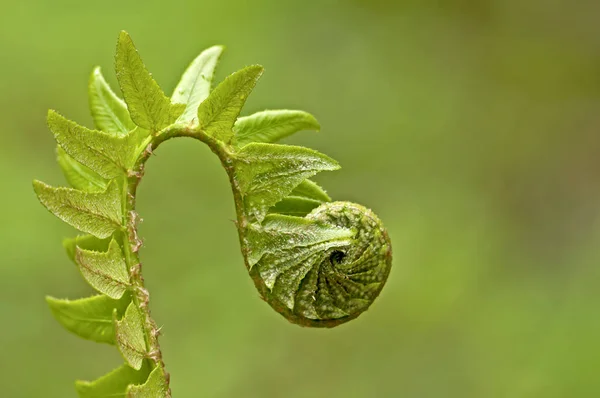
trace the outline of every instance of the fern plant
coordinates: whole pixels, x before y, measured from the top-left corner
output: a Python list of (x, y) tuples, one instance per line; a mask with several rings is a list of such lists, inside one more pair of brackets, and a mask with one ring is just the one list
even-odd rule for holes
[(139, 255), (142, 242), (137, 233), (136, 190), (144, 173), (144, 165), (161, 143), (175, 137), (191, 137), (205, 143), (219, 158), (229, 178), (235, 203), (240, 244), (246, 268), (262, 298), (289, 321), (303, 326), (332, 327), (353, 319), (366, 310), (381, 291), (391, 268), (391, 243), (378, 217), (365, 207), (347, 202), (333, 202), (322, 188), (309, 179), (319, 172), (340, 169), (334, 160), (312, 149), (273, 143), (300, 130), (319, 130), (317, 119), (306, 112), (286, 110), (266, 111), (239, 118), (242, 107), (263, 71), (261, 66), (249, 66), (231, 75), (211, 91), (211, 84), (215, 68), (223, 49), (217, 45), (201, 53), (188, 67), (171, 97), (167, 97), (146, 69), (129, 35), (121, 31), (116, 50), (116, 76), (124, 98), (120, 99), (107, 84), (99, 68), (93, 71), (89, 84), (89, 102), (96, 130), (88, 129), (50, 110), (48, 114), (48, 125), (56, 140), (58, 162), (71, 188), (53, 187), (34, 180), (34, 189), (41, 203), (53, 214), (85, 234), (64, 241), (65, 250), (85, 279), (100, 294), (77, 300), (46, 298), (52, 313), (65, 328), (85, 339), (117, 346), (126, 363), (95, 381), (76, 381), (76, 389), (80, 397), (170, 397), (169, 376), (165, 370), (158, 339), (160, 331), (150, 313), (148, 292), (144, 286)]

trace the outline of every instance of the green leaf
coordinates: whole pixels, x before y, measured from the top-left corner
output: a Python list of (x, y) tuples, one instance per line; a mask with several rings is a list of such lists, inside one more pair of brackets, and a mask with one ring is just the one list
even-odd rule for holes
[(291, 192), (290, 196), (297, 196), (315, 200), (322, 202), (327, 202), (331, 201), (331, 199), (324, 189), (314, 182), (307, 179), (301, 183)]
[(96, 127), (100, 130), (109, 133), (124, 136), (130, 131), (134, 129), (135, 125), (131, 119), (125, 102), (114, 93), (102, 75), (100, 67), (95, 67), (90, 78), (88, 89), (89, 97), (89, 104)]
[(57, 160), (67, 181), (73, 188), (88, 192), (94, 192), (105, 191), (108, 181), (84, 165), (75, 160), (69, 155), (59, 146), (57, 146)]
[(233, 128), (235, 135), (235, 141), (237, 145), (243, 146), (251, 142), (258, 142), (273, 143), (299, 131), (306, 130), (311, 130), (320, 131), (320, 126), (317, 120), (310, 114), (302, 111), (290, 110), (267, 110), (245, 117), (240, 117), (236, 122)]
[(303, 217), (309, 213), (315, 208), (319, 206), (323, 202), (312, 199), (296, 196), (288, 196), (269, 209), (269, 213), (273, 213)]
[(266, 253), (281, 253), (288, 250), (300, 247), (308, 247), (320, 243), (338, 240), (346, 240), (354, 236), (355, 232), (347, 228), (343, 228), (312, 220), (306, 218), (275, 214), (271, 214), (264, 218), (263, 225), (259, 227), (251, 225), (248, 230), (248, 240), (250, 244), (250, 252), (248, 256), (248, 262), (251, 267), (257, 263)]
[(83, 276), (90, 285), (100, 292), (114, 299), (120, 299), (130, 285), (130, 279), (125, 260), (119, 244), (113, 238), (109, 245), (108, 251), (104, 252), (99, 252), (87, 250), (77, 247), (75, 251), (75, 259)]
[(125, 137), (118, 137), (114, 135), (96, 130), (91, 130), (65, 118), (54, 111), (50, 110), (47, 117), (48, 126), (54, 135), (56, 140), (65, 151), (76, 160), (105, 178), (110, 179), (123, 175), (134, 163), (138, 152), (139, 136), (133, 132)]
[(113, 311), (116, 310), (118, 315), (122, 316), (131, 298), (125, 295), (121, 300), (114, 300), (104, 295), (97, 295), (92, 297), (75, 300), (62, 300), (47, 296), (46, 300), (54, 316), (66, 329), (79, 336), (85, 339), (108, 344), (115, 344), (113, 317)]
[(100, 252), (106, 252), (112, 239), (110, 238), (100, 239), (92, 235), (80, 235), (74, 238), (67, 238), (63, 240), (62, 244), (66, 251), (69, 258), (76, 264), (75, 255), (76, 251), (76, 247), (80, 247), (82, 249), (95, 251)]
[(127, 308), (121, 321), (115, 319), (115, 335), (118, 347), (122, 355), (128, 364), (134, 369), (139, 370), (141, 367), (144, 359), (147, 355), (146, 345), (144, 337), (143, 318), (135, 304), (131, 303)]
[(233, 136), (233, 126), (240, 113), (243, 106), (264, 70), (262, 66), (254, 65), (245, 68), (229, 76), (212, 91), (206, 100), (201, 103), (198, 109), (198, 119), (200, 127), (203, 130), (209, 135), (217, 139), (225, 142), (229, 142)]
[(313, 181), (306, 179), (293, 189), (289, 195), (285, 197), (268, 210), (269, 213), (274, 213), (301, 217), (305, 216), (322, 203), (331, 201), (331, 199), (323, 189)]
[(224, 49), (222, 46), (214, 46), (202, 52), (190, 65), (189, 65), (175, 89), (171, 98), (172, 103), (186, 104), (185, 110), (178, 120), (180, 122), (190, 122), (197, 117), (198, 107), (209, 95), (216, 65)]
[(92, 382), (86, 381), (77, 381), (75, 384), (76, 390), (80, 398), (103, 398), (126, 397), (128, 385), (142, 383), (147, 380), (150, 370), (149, 366), (145, 362), (140, 370), (135, 370), (125, 364), (102, 377)]
[(332, 159), (318, 152), (304, 147), (261, 143), (251, 143), (240, 149), (235, 158), (235, 177), (244, 200), (245, 209), (248, 214), (260, 222), (269, 208), (281, 200), (306, 179), (324, 170), (335, 170), (339, 169), (338, 163)]
[(137, 125), (152, 132), (156, 132), (167, 126), (177, 119), (185, 108), (180, 106), (172, 108), (170, 99), (163, 92), (146, 68), (131, 38), (126, 32), (122, 31), (119, 36), (115, 61), (116, 75), (132, 120)]
[(33, 182), (34, 190), (42, 204), (57, 217), (78, 229), (102, 239), (111, 236), (116, 230), (120, 229), (122, 220), (121, 197), (119, 190), (115, 182), (111, 182), (103, 193), (89, 193), (69, 188), (55, 188), (37, 180)]
[(127, 396), (130, 398), (160, 398), (165, 397), (168, 390), (168, 384), (166, 380), (163, 368), (161, 366), (157, 366), (150, 374), (146, 382), (141, 385), (130, 385), (127, 389)]

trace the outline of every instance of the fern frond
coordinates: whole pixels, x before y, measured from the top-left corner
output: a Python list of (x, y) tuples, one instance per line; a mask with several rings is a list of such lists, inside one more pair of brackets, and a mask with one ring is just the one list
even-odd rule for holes
[(176, 137), (192, 137), (206, 144), (219, 158), (229, 177), (236, 207), (238, 232), (246, 267), (263, 299), (290, 321), (303, 326), (332, 327), (356, 318), (368, 308), (381, 291), (391, 269), (391, 242), (379, 218), (365, 207), (350, 202), (334, 202), (321, 187), (309, 179), (320, 172), (340, 169), (336, 161), (314, 150), (298, 146), (275, 144), (279, 140), (301, 130), (320, 130), (320, 125), (313, 116), (303, 111), (271, 110), (240, 117), (241, 110), (263, 71), (261, 65), (250, 66), (232, 74), (211, 90), (214, 71), (223, 48), (217, 45), (201, 53), (186, 70), (172, 97), (167, 97), (148, 71), (127, 32), (119, 35), (115, 60), (117, 77), (124, 99), (119, 98), (109, 86), (97, 67), (92, 74), (89, 84), (89, 99), (96, 130), (88, 129), (52, 111), (48, 112), (48, 124), (58, 144), (58, 161), (71, 188), (56, 188), (34, 180), (34, 189), (41, 203), (54, 215), (86, 234), (63, 242), (65, 249), (87, 282), (101, 294), (76, 300), (47, 299), (52, 313), (65, 328), (83, 338), (116, 346), (125, 360), (123, 365), (95, 381), (78, 381), (75, 388), (80, 397), (172, 397), (158, 340), (159, 331), (149, 311), (149, 295), (144, 286), (138, 252), (142, 244), (137, 232), (136, 191), (151, 153), (163, 142)]

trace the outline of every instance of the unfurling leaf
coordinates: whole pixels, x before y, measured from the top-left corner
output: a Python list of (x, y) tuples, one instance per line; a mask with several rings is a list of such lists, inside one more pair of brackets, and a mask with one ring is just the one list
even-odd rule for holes
[(157, 366), (150, 374), (146, 382), (140, 385), (130, 385), (127, 389), (127, 398), (154, 398), (165, 397), (168, 390), (168, 386), (162, 366)]
[(103, 193), (90, 193), (68, 188), (55, 188), (38, 181), (33, 181), (34, 189), (41, 203), (56, 216), (81, 231), (91, 234), (98, 238), (106, 238), (110, 236), (117, 230), (121, 228), (122, 216), (122, 210), (120, 202), (121, 195), (115, 182), (111, 182)]
[(328, 202), (332, 200), (329, 196), (319, 185), (312, 181), (307, 179), (298, 185), (290, 194), (292, 196), (297, 196), (315, 200), (323, 202)]
[(113, 311), (116, 310), (118, 316), (122, 316), (127, 306), (130, 301), (130, 297), (126, 296), (119, 300), (115, 300), (103, 295), (98, 295), (92, 297), (74, 300), (63, 300), (50, 297), (45, 298), (54, 316), (66, 329), (85, 339), (108, 344), (115, 344), (115, 340), (113, 318)]
[(245, 117), (240, 117), (236, 122), (234, 126), (235, 137), (234, 139), (237, 145), (242, 146), (252, 142), (274, 143), (281, 139), (300, 131), (305, 130), (312, 130), (319, 131), (320, 125), (313, 116), (306, 112), (294, 110), (267, 110)]
[(198, 109), (198, 119), (200, 127), (203, 130), (209, 135), (223, 142), (229, 142), (233, 136), (233, 126), (242, 109), (248, 97), (264, 70), (262, 66), (254, 65), (245, 68), (229, 76), (214, 89), (206, 99), (200, 105)]
[(108, 181), (86, 166), (75, 160), (69, 155), (59, 146), (57, 146), (57, 160), (61, 168), (66, 179), (71, 186), (76, 189), (88, 192), (94, 192), (105, 191)]
[(149, 366), (144, 362), (140, 370), (136, 370), (127, 365), (123, 365), (102, 377), (93, 381), (77, 381), (75, 384), (76, 390), (80, 398), (106, 398), (125, 397), (129, 385), (144, 383), (147, 379), (150, 372)]
[(114, 93), (102, 75), (100, 67), (95, 67), (90, 78), (88, 89), (89, 95), (89, 104), (96, 127), (100, 130), (109, 133), (124, 136), (130, 131), (134, 129), (135, 125), (129, 115), (125, 102)]
[(323, 202), (298, 196), (290, 196), (292, 195), (286, 197), (269, 209), (269, 213), (273, 213), (303, 217), (309, 213), (315, 208), (319, 206)]
[(215, 69), (223, 50), (223, 46), (214, 46), (204, 51), (189, 65), (175, 89), (171, 98), (171, 102), (187, 105), (185, 110), (178, 120), (180, 122), (189, 122), (197, 117), (198, 109), (199, 105), (209, 96), (210, 91)]
[(312, 181), (307, 179), (301, 182), (298, 186), (293, 189), (289, 195), (285, 197), (268, 210), (269, 213), (272, 213), (302, 217), (306, 216), (309, 213), (324, 202), (328, 202), (332, 200), (321, 187)]
[(119, 244), (113, 238), (106, 252), (100, 252), (87, 250), (77, 247), (75, 251), (75, 259), (83, 276), (90, 285), (100, 292), (114, 299), (120, 299), (130, 285), (130, 279), (125, 260)]
[(128, 364), (134, 369), (139, 370), (142, 366), (143, 361), (147, 354), (143, 325), (143, 318), (133, 301), (127, 308), (121, 321), (115, 319), (115, 334), (117, 345), (122, 355)]
[(297, 323), (331, 327), (354, 318), (362, 313), (370, 306), (381, 290), (389, 274), (391, 263), (391, 248), (388, 236), (380, 221), (372, 211), (354, 203), (346, 202), (328, 202), (321, 205), (305, 217), (306, 220), (324, 224), (332, 228), (352, 229), (355, 235), (348, 239), (331, 239), (313, 245), (297, 246), (287, 249), (265, 253), (253, 269), (263, 278), (267, 289), (264, 293), (268, 302), (273, 303), (274, 308), (281, 309), (281, 304), (295, 315), (290, 318)]
[(119, 36), (115, 61), (116, 75), (132, 120), (137, 125), (145, 129), (156, 132), (167, 126), (176, 120), (183, 111), (185, 107), (178, 106), (172, 107), (171, 102), (147, 70), (130, 36), (124, 30)]
[(124, 174), (134, 163), (138, 150), (136, 144), (142, 144), (135, 141), (137, 137), (133, 132), (124, 137), (120, 137), (97, 130), (91, 130), (65, 118), (54, 111), (50, 110), (47, 117), (48, 125), (61, 147), (72, 157), (106, 179), (110, 179)]
[(235, 175), (243, 197), (245, 207), (249, 214), (260, 222), (269, 208), (281, 200), (306, 179), (322, 171), (339, 169), (338, 163), (332, 159), (318, 152), (304, 147), (261, 143), (251, 143), (240, 149), (235, 158)]

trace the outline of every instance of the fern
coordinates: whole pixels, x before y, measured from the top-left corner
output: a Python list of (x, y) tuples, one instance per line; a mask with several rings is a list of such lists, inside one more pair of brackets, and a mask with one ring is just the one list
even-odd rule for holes
[(127, 32), (119, 35), (116, 57), (116, 75), (125, 100), (120, 99), (107, 84), (99, 68), (93, 71), (89, 84), (89, 101), (96, 130), (83, 127), (53, 111), (48, 112), (48, 125), (58, 143), (57, 152), (58, 162), (72, 188), (56, 188), (34, 180), (34, 189), (41, 202), (51, 213), (86, 234), (64, 241), (65, 248), (87, 282), (101, 294), (73, 301), (46, 298), (52, 313), (65, 328), (83, 338), (116, 346), (123, 356), (125, 364), (93, 382), (77, 381), (76, 389), (80, 397), (170, 397), (169, 377), (165, 370), (158, 339), (159, 331), (150, 313), (148, 292), (144, 287), (139, 256), (141, 241), (137, 234), (136, 189), (144, 173), (145, 162), (161, 143), (174, 137), (191, 137), (202, 141), (219, 157), (231, 183), (237, 214), (237, 227), (246, 267), (263, 299), (288, 320), (304, 326), (333, 327), (356, 317), (367, 309), (382, 289), (391, 267), (391, 246), (387, 233), (374, 213), (359, 205), (347, 202), (333, 202), (322, 188), (309, 179), (320, 172), (340, 169), (336, 161), (316, 151), (303, 147), (274, 144), (280, 139), (301, 130), (321, 128), (315, 118), (308, 113), (288, 110), (265, 111), (239, 118), (241, 109), (263, 71), (262, 66), (250, 66), (231, 75), (211, 91), (212, 77), (223, 48), (217, 46), (204, 51), (190, 65), (169, 99), (147, 71)]

